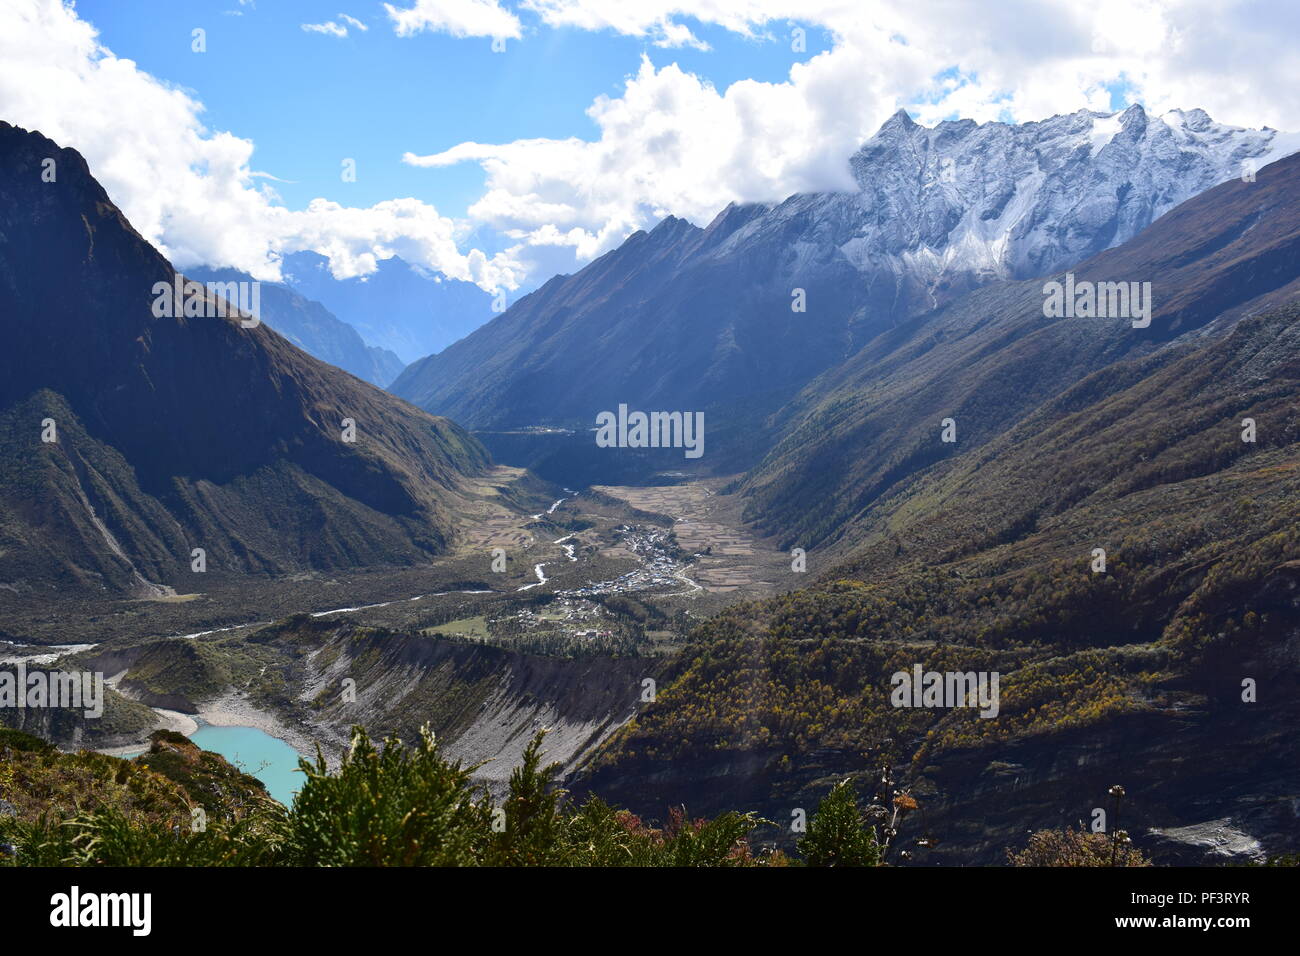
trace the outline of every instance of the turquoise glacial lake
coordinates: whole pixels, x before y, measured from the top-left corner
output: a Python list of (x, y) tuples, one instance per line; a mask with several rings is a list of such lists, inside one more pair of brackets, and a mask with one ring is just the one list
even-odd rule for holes
[[(302, 785), (303, 775), (297, 772), (298, 753), (286, 744), (256, 728), (240, 726), (219, 726), (205, 725), (189, 736), (190, 740), (202, 749), (220, 754), (235, 767), (259, 779), (266, 786), (271, 797), (290, 807), (294, 795)], [(145, 748), (117, 754), (122, 758), (131, 759), (146, 753)]]
[(303, 775), (297, 771), (298, 753), (284, 742), (256, 728), (237, 726), (219, 726), (205, 725), (190, 736), (190, 740), (202, 749), (219, 753), (237, 768), (259, 779), (267, 788), (271, 796), (287, 806), (292, 805), (293, 795), (302, 787)]
[[(218, 753), (238, 769), (255, 777), (263, 783), (272, 797), (287, 806), (291, 806), (294, 795), (302, 785), (303, 775), (297, 771), (298, 753), (282, 741), (255, 728), (240, 726), (219, 726), (205, 725), (188, 737), (201, 749)], [(118, 753), (121, 758), (131, 759), (146, 753), (145, 749)]]

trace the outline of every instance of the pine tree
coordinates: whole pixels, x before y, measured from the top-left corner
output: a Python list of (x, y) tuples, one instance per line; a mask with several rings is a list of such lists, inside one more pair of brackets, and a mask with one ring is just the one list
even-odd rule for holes
[(876, 866), (879, 862), (879, 850), (873, 834), (863, 824), (858, 808), (855, 790), (850, 780), (846, 779), (834, 786), (828, 795), (821, 801), (808, 825), (807, 834), (799, 841), (798, 848), (808, 866)]

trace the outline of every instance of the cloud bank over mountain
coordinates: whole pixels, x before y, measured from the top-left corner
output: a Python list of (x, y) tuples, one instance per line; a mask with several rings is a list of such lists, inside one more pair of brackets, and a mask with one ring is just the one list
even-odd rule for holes
[(120, 58), (99, 43), (95, 28), (57, 0), (16, 0), (0, 9), (0, 117), (76, 147), (99, 173), (105, 188), (139, 231), (180, 268), (202, 264), (233, 267), (265, 280), (279, 278), (278, 257), (299, 250), (314, 250), (329, 257), (339, 278), (373, 272), (378, 260), (398, 255), (454, 278), (476, 282), (485, 288), (514, 287), (522, 271), (509, 257), (458, 248), (456, 222), (416, 198), (395, 198), (361, 209), (318, 198), (299, 211), (280, 206), (270, 178), (252, 167), (253, 142), (231, 132), (209, 129), (202, 120), (203, 104), (192, 94), (147, 73), (131, 60)]
[[(327, 256), (336, 278), (366, 275), (390, 255), (489, 290), (537, 284), (555, 272), (570, 272), (671, 213), (702, 226), (729, 202), (778, 202), (795, 193), (853, 188), (848, 158), (900, 106), (925, 125), (954, 118), (1024, 122), (1083, 109), (1106, 111), (1140, 101), (1153, 115), (1196, 107), (1231, 125), (1300, 129), (1300, 64), (1287, 45), (1300, 27), (1300, 10), (1282, 2), (1159, 0), (1138, 3), (1023, 0), (990, 8), (960, 3), (857, 3), (777, 0), (621, 3), (610, 0), (423, 0), (385, 4), (368, 28), (349, 14), (329, 22), (356, 26), (346, 42), (420, 44), (436, 33), (484, 44), (485, 36), (530, 45), (562, 30), (612, 33), (645, 41), (641, 59), (617, 92), (597, 96), (586, 109), (596, 134), (437, 143), (437, 132), (413, 124), (406, 155), (391, 158), (440, 176), (447, 167), (477, 163), (485, 177), (482, 193), (460, 220), (417, 197), (397, 196), (361, 208), (319, 197), (291, 210), (280, 201), (273, 176), (255, 168), (252, 139), (204, 124), (202, 93), (179, 88), (100, 45), (94, 26), (60, 0), (12, 0), (0, 14), (0, 116), (74, 145), (88, 158), (133, 223), (178, 265), (228, 266), (274, 280), (282, 256), (306, 249)], [(672, 60), (676, 50), (699, 52), (720, 35), (743, 38), (760, 55), (796, 59), (779, 82), (744, 78), (722, 86)], [(430, 95), (428, 91), (394, 90), (396, 96)], [(1242, 41), (1221, 43), (1228, 27)]]

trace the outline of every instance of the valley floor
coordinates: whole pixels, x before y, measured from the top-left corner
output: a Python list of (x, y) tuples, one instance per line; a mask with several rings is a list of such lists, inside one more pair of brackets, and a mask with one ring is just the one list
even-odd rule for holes
[[(548, 745), (553, 757), (567, 763), (599, 742), (635, 713), (635, 707), (612, 706), (571, 720), (560, 701), (511, 700), (511, 682), (534, 654), (569, 660), (593, 694), (601, 681), (625, 679), (618, 667), (602, 671), (599, 661), (672, 655), (695, 623), (738, 601), (767, 596), (800, 583), (787, 555), (748, 531), (740, 521), (740, 502), (718, 492), (727, 479), (710, 479), (657, 487), (603, 486), (558, 490), (550, 500), (517, 494), (522, 471), (500, 465), (471, 489), (473, 506), (453, 553), (422, 566), (237, 579), (205, 576), (203, 592), (180, 592), (178, 600), (7, 601), (0, 596), (9, 642), (0, 648), (1, 661), (105, 668), (109, 686), (126, 698), (151, 707), (154, 717), (98, 734), (90, 727), (77, 743), (117, 754), (139, 750), (159, 726), (190, 735), (202, 724), (256, 727), (310, 756), (317, 740), (336, 758), (357, 715), (325, 716), (306, 704), (321, 691), (322, 675), (290, 661), (291, 655), (268, 655), (260, 635), (271, 625), (299, 615), (321, 634), (362, 629), (454, 642), (465, 650), (476, 644), (507, 651), (491, 687), (475, 688), (481, 712), (467, 720), (449, 716), (434, 702), (428, 715), (410, 700), (398, 723), (411, 727), (441, 714), (454, 751), (469, 763), (492, 759), (506, 770), (526, 739), (520, 728), (544, 721), (554, 729)], [(156, 663), (158, 644), (198, 648), (200, 663)], [(412, 687), (428, 675), (419, 664), (403, 678)], [(389, 709), (370, 710), (374, 720), (398, 720)], [(455, 696), (468, 686), (453, 682), (440, 693)]]

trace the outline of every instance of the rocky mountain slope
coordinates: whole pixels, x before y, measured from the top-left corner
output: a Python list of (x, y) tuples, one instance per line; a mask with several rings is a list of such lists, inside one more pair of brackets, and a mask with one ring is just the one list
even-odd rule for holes
[(0, 721), (65, 745), (106, 746), (131, 742), (155, 725), (150, 706), (197, 715), (235, 697), (273, 719), (281, 733), (307, 754), (319, 743), (332, 763), (346, 748), (353, 727), (360, 725), (378, 735), (394, 734), (413, 741), (427, 723), (451, 756), (481, 767), (475, 778), (496, 785), (503, 784), (539, 727), (547, 729), (547, 757), (571, 770), (637, 711), (645, 677), (658, 677), (665, 663), (660, 659), (551, 656), (421, 633), (360, 626), (348, 621), (300, 614), (241, 637), (111, 642), (83, 652), (63, 664), (112, 675), (114, 688), (106, 692), (105, 717), (86, 720), (77, 712), (46, 709), (0, 711)]
[[(156, 596), (171, 588), (196, 591), (193, 550), (203, 548), (208, 574), (238, 575), (373, 564), (410, 564), (444, 551), (455, 532), (460, 482), (488, 465), (483, 447), (452, 423), (434, 418), (302, 352), (265, 325), (247, 328), (244, 315), (166, 315), (157, 288), (176, 289), (177, 273), (126, 221), (91, 175), (80, 155), (35, 133), (0, 124), (0, 300), (6, 345), (0, 360), (0, 580), (14, 597), (88, 588)], [(186, 296), (198, 313), (218, 311), (214, 297)], [(46, 158), (56, 161), (57, 180), (42, 181)]]
[[(278, 283), (261, 283), (259, 317), (282, 336), (307, 353), (382, 388), (390, 384), (404, 368), (404, 364), (392, 351), (367, 345), (355, 328), (337, 318), (323, 306)], [(231, 269), (189, 269), (185, 276), (203, 283), (252, 282), (251, 275)]]
[[(360, 723), (375, 733), (395, 733), (404, 739), (416, 739), (421, 725), (428, 723), (450, 754), (470, 765), (484, 764), (475, 777), (496, 786), (503, 785), (537, 729), (547, 728), (546, 757), (570, 769), (593, 751), (636, 711), (644, 677), (658, 675), (662, 662), (632, 658), (565, 659), (425, 636), (362, 628), (350, 624), (297, 618), (255, 634), (252, 641), (283, 657), (286, 693), (275, 710), (302, 720), (308, 736), (343, 747), (352, 726)], [(355, 700), (343, 694), (343, 679), (354, 681)]]

